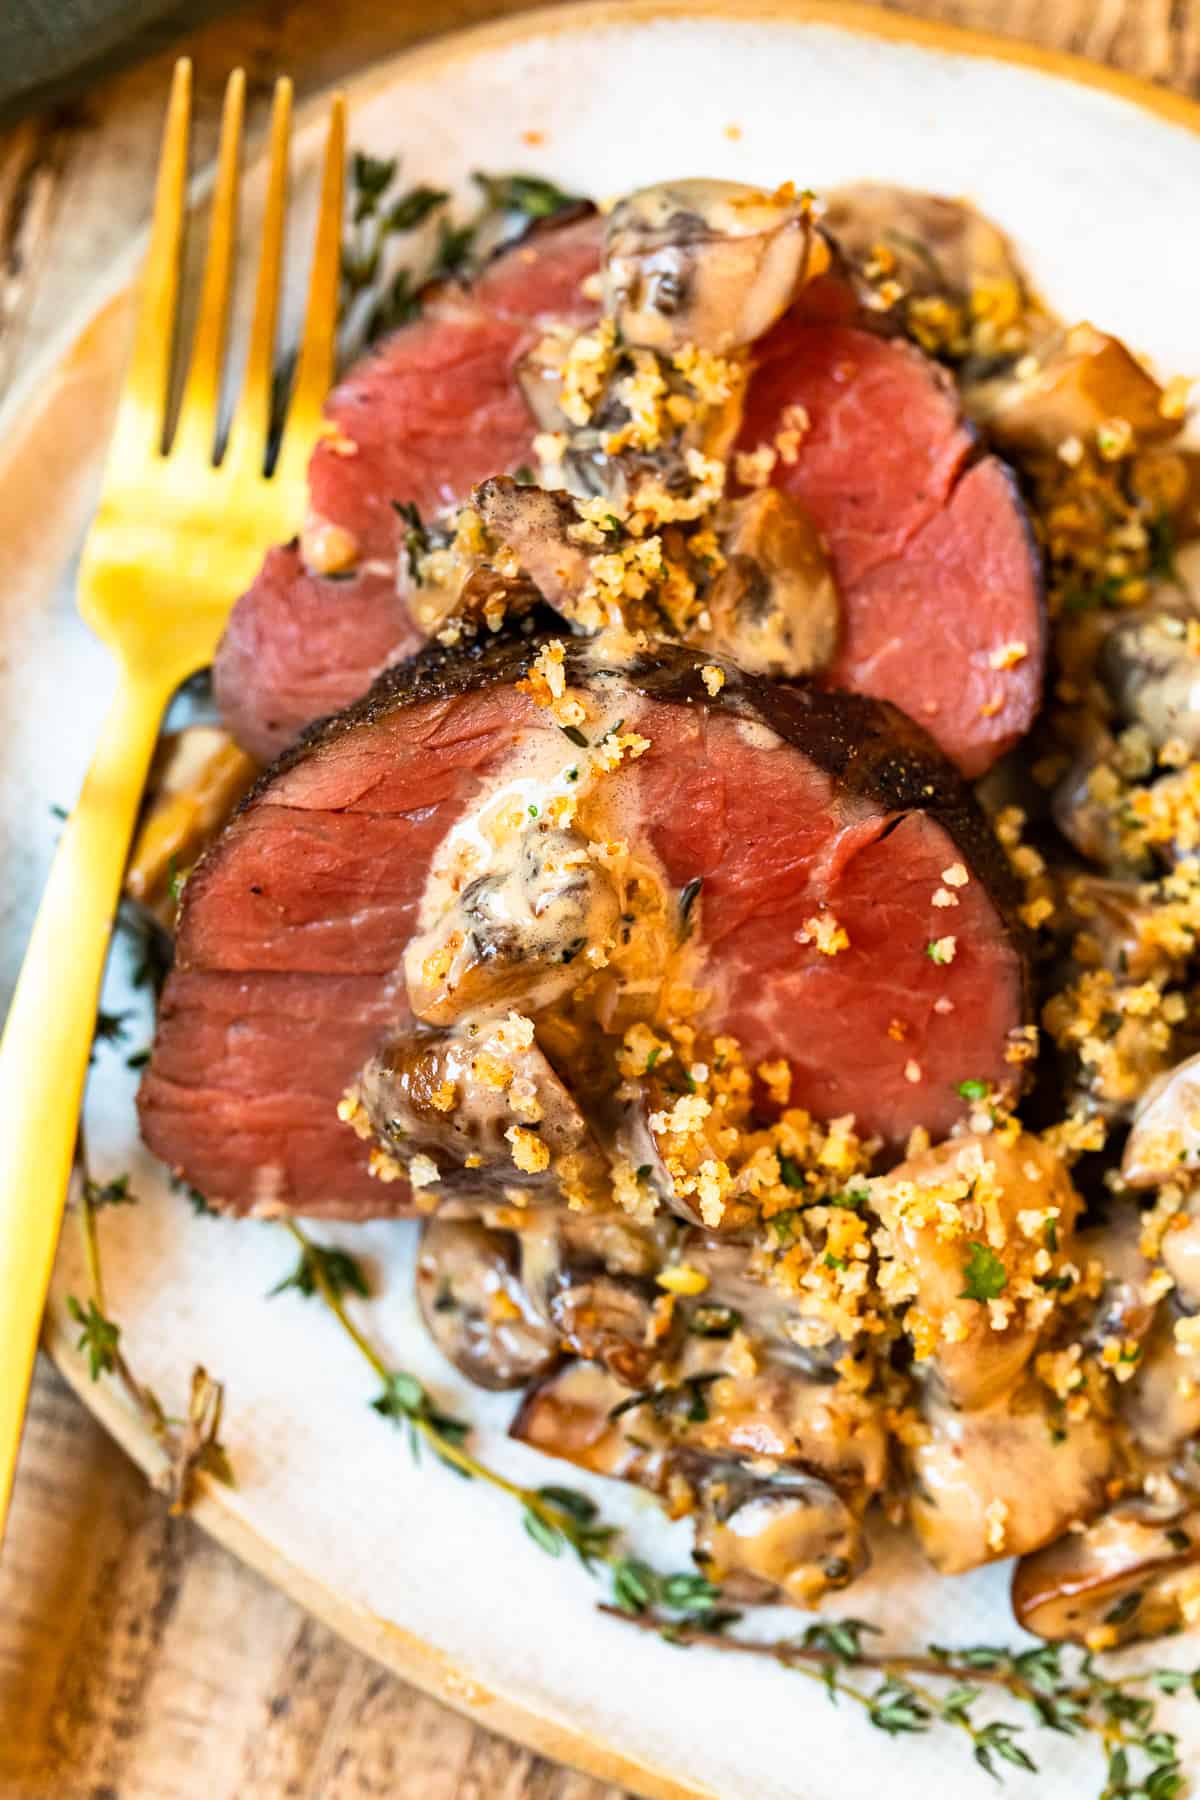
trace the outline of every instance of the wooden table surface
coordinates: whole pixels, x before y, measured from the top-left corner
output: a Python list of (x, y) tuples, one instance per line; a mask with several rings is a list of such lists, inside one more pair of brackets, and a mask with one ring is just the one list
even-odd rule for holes
[[(0, 1581), (0, 1795), (5, 1800), (469, 1800), (620, 1800), (618, 1790), (552, 1765), (480, 1729), (359, 1656), (184, 1520), (174, 1519), (43, 1360), (37, 1374)], [(211, 155), (222, 77), (238, 61), (247, 67), (253, 106), (261, 116), (274, 74), (287, 70), (305, 93), (430, 33), (517, 9), (497, 0), (260, 0), (156, 57), (91, 89), (82, 99), (0, 135), (0, 396), (148, 213), (160, 112), (172, 55), (183, 47), (196, 59), (201, 154)], [(1087, 55), (1200, 95), (1200, 0), (914, 0), (898, 10), (1004, 32)]]

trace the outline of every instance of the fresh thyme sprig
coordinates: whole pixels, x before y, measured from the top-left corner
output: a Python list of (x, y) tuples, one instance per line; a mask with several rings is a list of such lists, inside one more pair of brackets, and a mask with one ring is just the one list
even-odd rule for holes
[[(1156, 1669), (1117, 1677), (1101, 1672), (1092, 1653), (1049, 1642), (1021, 1652), (987, 1645), (957, 1650), (934, 1645), (924, 1654), (871, 1654), (862, 1639), (878, 1629), (857, 1618), (812, 1624), (798, 1637), (766, 1641), (734, 1637), (703, 1623), (680, 1623), (646, 1608), (633, 1610), (607, 1606), (601, 1610), (677, 1646), (702, 1645), (726, 1653), (767, 1659), (822, 1683), (834, 1701), (843, 1694), (865, 1709), (872, 1725), (890, 1735), (922, 1734), (945, 1722), (968, 1735), (976, 1763), (996, 1777), (1002, 1762), (1036, 1773), (1037, 1763), (1016, 1737), (1029, 1724), (1069, 1736), (1090, 1734), (1100, 1740), (1106, 1759), (1106, 1781), (1099, 1800), (1175, 1800), (1187, 1791), (1177, 1736), (1156, 1726), (1156, 1696), (1190, 1692), (1200, 1700), (1200, 1670)], [(981, 1721), (973, 1715), (988, 1690), (1001, 1690), (1026, 1707), (1033, 1718), (1020, 1723), (1004, 1719)], [(860, 1671), (874, 1686), (858, 1686), (846, 1678), (848, 1671)], [(930, 1681), (950, 1684), (948, 1690), (928, 1686)]]
[[(481, 204), (469, 218), (457, 223), (448, 212), (449, 192), (422, 184), (397, 194), (393, 191), (399, 167), (398, 159), (377, 159), (360, 152), (353, 157), (351, 218), (342, 257), (343, 311), (345, 315), (370, 301), (364, 332), (367, 341), (416, 317), (421, 309), (421, 290), (434, 281), (471, 274), (489, 248), (508, 240), (529, 225), (579, 206), (580, 200), (544, 178), (520, 173), (493, 175), (474, 171), (472, 178), (481, 193)], [(386, 246), (393, 236), (410, 232), (436, 220), (436, 242), (424, 268), (417, 272), (405, 266), (387, 275), (384, 268)]]
[(135, 1375), (123, 1350), (121, 1328), (108, 1311), (96, 1215), (107, 1206), (138, 1204), (126, 1173), (100, 1185), (92, 1178), (81, 1124), (76, 1151), (82, 1177), (77, 1205), (87, 1274), (87, 1292), (82, 1300), (73, 1293), (66, 1298), (67, 1312), (80, 1328), (77, 1347), (87, 1355), (90, 1378), (95, 1381), (108, 1374), (116, 1381), (166, 1457), (166, 1469), (157, 1484), (168, 1494), (173, 1514), (186, 1511), (194, 1496), (196, 1475), (202, 1471), (231, 1486), (234, 1478), (228, 1454), (220, 1438), (224, 1390), (200, 1365), (193, 1368), (186, 1413), (182, 1420), (169, 1417), (154, 1390)]
[[(373, 1408), (407, 1430), (414, 1457), (423, 1443), (460, 1475), (485, 1482), (518, 1503), (527, 1535), (545, 1552), (558, 1557), (568, 1548), (591, 1573), (602, 1567), (611, 1581), (611, 1599), (600, 1610), (679, 1646), (703, 1645), (727, 1653), (768, 1659), (821, 1683), (834, 1701), (843, 1695), (861, 1707), (874, 1727), (892, 1736), (925, 1734), (941, 1724), (963, 1733), (980, 1768), (1000, 1779), (1004, 1765), (1036, 1772), (1036, 1761), (1018, 1738), (1029, 1725), (1070, 1736), (1090, 1734), (1100, 1740), (1106, 1759), (1106, 1781), (1099, 1800), (1179, 1800), (1186, 1790), (1177, 1737), (1156, 1725), (1156, 1697), (1190, 1690), (1200, 1700), (1200, 1674), (1164, 1669), (1117, 1677), (1100, 1672), (1092, 1655), (1049, 1643), (1021, 1653), (990, 1645), (952, 1651), (935, 1645), (922, 1654), (870, 1654), (863, 1642), (878, 1629), (857, 1619), (813, 1623), (798, 1637), (766, 1642), (729, 1635), (740, 1615), (726, 1606), (720, 1588), (696, 1571), (666, 1575), (627, 1553), (616, 1526), (604, 1523), (591, 1496), (565, 1486), (526, 1487), (482, 1463), (467, 1447), (470, 1425), (441, 1408), (416, 1376), (390, 1368), (346, 1310), (343, 1284), (329, 1279), (327, 1257), (295, 1221), (284, 1221), (311, 1276), (311, 1290), (329, 1309), (383, 1385)], [(989, 1692), (1006, 1694), (1032, 1715), (1023, 1721), (977, 1716)]]

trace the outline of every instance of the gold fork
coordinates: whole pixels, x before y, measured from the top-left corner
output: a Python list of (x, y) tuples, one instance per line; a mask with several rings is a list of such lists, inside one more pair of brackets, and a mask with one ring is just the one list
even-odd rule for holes
[(211, 661), (231, 604), (252, 578), (265, 547), (295, 532), (303, 513), (305, 474), (333, 370), (344, 178), (344, 102), (335, 97), (330, 120), (303, 343), (274, 472), (265, 475), (286, 203), (291, 84), (277, 82), (271, 119), (268, 193), (247, 364), (224, 452), (214, 461), (235, 247), (245, 79), (237, 70), (227, 84), (198, 321), (173, 438), (166, 449), (170, 379), (179, 295), (191, 102), (191, 67), (185, 59), (176, 65), (165, 126), (150, 242), (131, 358), (121, 395), (97, 514), (88, 534), (79, 577), (79, 612), (117, 658), (117, 690), (77, 804), (64, 827), (0, 1043), (0, 1539), (3, 1531), (36, 1343), (68, 1184), (103, 969), (127, 853), (163, 711), (177, 685)]

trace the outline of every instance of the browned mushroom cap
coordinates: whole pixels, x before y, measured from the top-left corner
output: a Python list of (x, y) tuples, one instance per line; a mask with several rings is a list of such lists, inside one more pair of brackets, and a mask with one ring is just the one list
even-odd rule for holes
[(988, 299), (1001, 327), (995, 349), (1006, 348), (1002, 328), (1037, 312), (1015, 252), (999, 228), (964, 201), (882, 183), (863, 182), (837, 187), (826, 194), (822, 223), (853, 267), (868, 273), (873, 285), (889, 279), (899, 291), (899, 303), (910, 296), (939, 296), (956, 301), (969, 301), (973, 292)]
[(715, 582), (708, 601), (712, 647), (752, 673), (792, 677), (815, 673), (832, 661), (837, 645), (840, 617), (837, 595), (826, 551), (811, 518), (796, 501), (776, 488), (765, 488), (732, 503), (722, 536), (727, 565)]
[(1141, 726), (1156, 749), (1174, 739), (1192, 756), (1200, 750), (1200, 655), (1191, 626), (1197, 617), (1175, 586), (1119, 622), (1105, 637), (1100, 655), (1100, 672), (1120, 719)]
[(755, 341), (782, 315), (803, 283), (829, 266), (828, 248), (812, 227), (809, 202), (789, 187), (772, 194), (731, 182), (699, 179), (661, 183), (638, 191), (619, 202), (609, 218), (604, 273), (605, 303), (625, 343), (670, 353), (688, 344), (723, 353)]
[(1038, 357), (1018, 365), (1018, 373), (975, 388), (971, 408), (1001, 447), (1021, 451), (1054, 451), (1071, 437), (1094, 443), (1097, 431), (1118, 421), (1132, 427), (1137, 443), (1146, 443), (1172, 435), (1179, 427), (1161, 413), (1162, 388), (1119, 341), (1084, 323), (1067, 330)]
[(1176, 1065), (1148, 1086), (1134, 1112), (1122, 1162), (1122, 1177), (1131, 1187), (1148, 1187), (1192, 1173), (1200, 1164), (1200, 1053)]
[(538, 1010), (565, 996), (588, 972), (589, 966), (579, 953), (586, 947), (611, 947), (619, 924), (620, 903), (611, 875), (587, 855), (587, 840), (573, 830), (533, 821), (499, 848), (494, 866), (468, 884), (429, 929), (411, 940), (405, 953), (405, 972), (412, 1009), (418, 1018), (437, 1025), (451, 1024), (468, 1013), (510, 1004)]
[(169, 931), (174, 928), (180, 884), (254, 780), (260, 767), (233, 743), (228, 732), (212, 726), (196, 725), (162, 736), (149, 779), (146, 805), (125, 876), (125, 891)]
[(424, 1227), (416, 1267), (416, 1293), (423, 1319), (435, 1343), (449, 1361), (478, 1386), (496, 1390), (519, 1388), (545, 1373), (557, 1357), (558, 1341), (555, 1332), (539, 1317), (519, 1279), (517, 1246), (512, 1234), (489, 1230), (476, 1222), (432, 1219)]
[(1032, 1381), (981, 1411), (957, 1412), (943, 1405), (927, 1406), (928, 1440), (906, 1451), (911, 1484), (909, 1517), (925, 1556), (942, 1573), (955, 1574), (1001, 1558), (1031, 1551), (1060, 1536), (1074, 1520), (1092, 1517), (1103, 1505), (1115, 1454), (1110, 1430), (1092, 1412), (1077, 1421), (1051, 1412), (1049, 1393)]
[(1005, 1324), (997, 1328), (986, 1301), (971, 1297), (966, 1271), (969, 1259), (983, 1250), (1003, 1267), (1006, 1289), (1031, 1272), (1034, 1257), (1044, 1248), (1056, 1259), (1066, 1259), (1080, 1202), (1062, 1162), (1040, 1139), (1025, 1133), (1009, 1144), (996, 1135), (965, 1135), (911, 1158), (871, 1185), (870, 1203), (892, 1237), (895, 1257), (916, 1276), (916, 1307), (936, 1333), (936, 1346), (920, 1370), (933, 1376), (945, 1398), (963, 1409), (987, 1406), (1017, 1383), (1036, 1346), (1038, 1329), (1018, 1300)]
[(696, 1559), (710, 1580), (720, 1585), (728, 1599), (747, 1605), (782, 1600), (806, 1608), (827, 1592), (845, 1588), (865, 1570), (870, 1560), (859, 1516), (831, 1484), (811, 1478), (793, 1478), (776, 1483), (752, 1480), (733, 1470), (727, 1477), (718, 1468), (703, 1482), (701, 1507), (696, 1520)]
[(1012, 1604), (1018, 1623), (1043, 1639), (1076, 1641), (1096, 1650), (1158, 1636), (1195, 1620), (1200, 1603), (1200, 1511), (1157, 1506), (1142, 1498), (1115, 1506), (1082, 1531), (1071, 1531), (1055, 1542), (1020, 1561), (1013, 1575)]
[(475, 1036), (417, 1031), (391, 1041), (365, 1065), (357, 1089), (368, 1123), (382, 1145), (403, 1162), (419, 1154), (431, 1157), (438, 1170), (437, 1197), (495, 1193), (505, 1188), (564, 1190), (576, 1187), (600, 1193), (607, 1182), (608, 1165), (582, 1112), (535, 1042), (523, 1043), (525, 1022), (482, 1029)]

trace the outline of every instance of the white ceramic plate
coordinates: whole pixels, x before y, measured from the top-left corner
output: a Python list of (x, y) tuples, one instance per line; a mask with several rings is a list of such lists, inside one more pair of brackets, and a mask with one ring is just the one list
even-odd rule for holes
[[(92, 1160), (101, 1177), (129, 1168), (143, 1204), (102, 1216), (111, 1301), (133, 1362), (172, 1406), (179, 1403), (196, 1360), (228, 1382), (227, 1433), (239, 1485), (204, 1497), (199, 1514), (215, 1533), (384, 1661), (494, 1725), (649, 1795), (719, 1794), (729, 1800), (918, 1799), (940, 1775), (963, 1800), (995, 1791), (949, 1734), (894, 1745), (800, 1677), (769, 1665), (673, 1649), (596, 1614), (597, 1586), (578, 1568), (539, 1553), (502, 1497), (410, 1460), (401, 1438), (369, 1408), (374, 1380), (322, 1310), (295, 1297), (263, 1298), (294, 1260), (281, 1227), (195, 1218), (138, 1145), (125, 1052), (146, 1042), (150, 1023), (118, 957), (105, 1005), (140, 1009), (125, 1046), (100, 1052), (86, 1110)], [(531, 16), (436, 44), (373, 73), (351, 91), (354, 144), (403, 157), (405, 178), (463, 187), (471, 168), (534, 167), (572, 188), (606, 194), (662, 176), (700, 173), (821, 185), (870, 175), (970, 196), (1014, 234), (1041, 288), (1063, 314), (1095, 317), (1172, 371), (1195, 368), (1200, 240), (1186, 222), (1200, 183), (1200, 116), (1183, 103), (1073, 64), (847, 7), (667, 6), (635, 3)], [(99, 468), (124, 345), (133, 250), (94, 308), (10, 405), (0, 432), (0, 694), (6, 761), (0, 784), (4, 882), (0, 902), (0, 989), (12, 979), (56, 829), (50, 806), (72, 799), (109, 689), (108, 667), (71, 612), (71, 563)], [(485, 1396), (461, 1383), (427, 1342), (410, 1298), (413, 1227), (379, 1224), (327, 1234), (367, 1257), (380, 1295), (361, 1316), (384, 1351), (477, 1423), (480, 1452), (524, 1481), (562, 1480), (564, 1470), (505, 1440), (512, 1398)], [(895, 1644), (1011, 1638), (1005, 1567), (940, 1584), (888, 1542), (846, 1609), (885, 1623)], [(153, 1447), (106, 1386), (91, 1387), (62, 1322), (62, 1297), (82, 1284), (74, 1230), (65, 1232), (47, 1334), (67, 1377), (148, 1467)], [(574, 1476), (659, 1567), (684, 1566), (687, 1537), (633, 1491)], [(1044, 1794), (1091, 1796), (1101, 1785), (1095, 1753), (1043, 1736)], [(315, 119), (299, 142), (310, 187), (320, 131)], [(1009, 1793), (1032, 1793), (1036, 1784), (1015, 1772)]]

